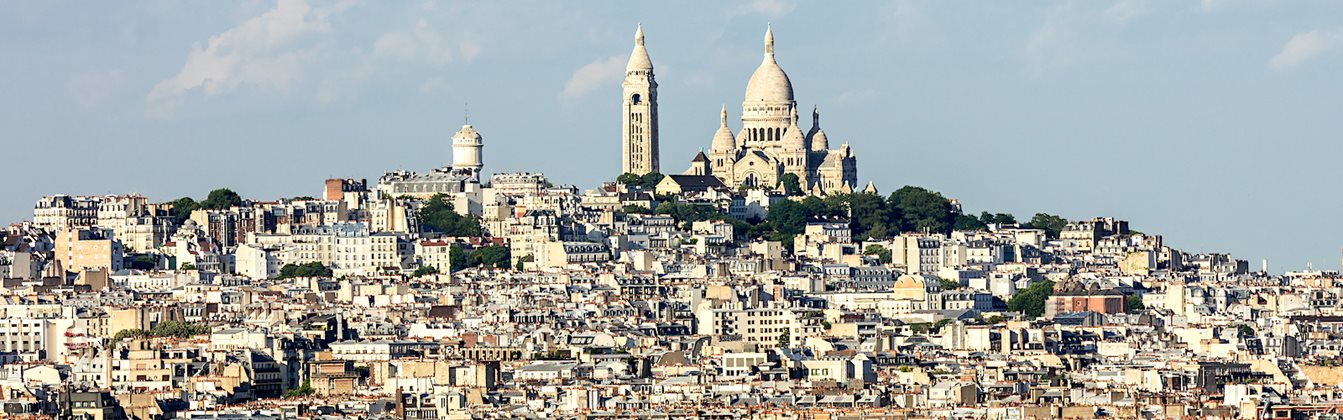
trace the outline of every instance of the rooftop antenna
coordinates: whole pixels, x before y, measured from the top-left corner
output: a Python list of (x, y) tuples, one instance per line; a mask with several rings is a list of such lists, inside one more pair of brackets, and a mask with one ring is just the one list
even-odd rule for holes
[(469, 101), (465, 101), (464, 104), (464, 125), (469, 125)]

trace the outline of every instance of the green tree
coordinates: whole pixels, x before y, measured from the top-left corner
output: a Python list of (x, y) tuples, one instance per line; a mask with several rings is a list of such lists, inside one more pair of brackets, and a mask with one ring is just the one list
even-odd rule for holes
[[(885, 200), (877, 194), (865, 193), (855, 193), (848, 196), (848, 206), (851, 215), (850, 224), (854, 238), (870, 238), (883, 239), (886, 234), (886, 224), (889, 218)], [(875, 233), (881, 236), (872, 235)]]
[(296, 398), (309, 396), (315, 393), (315, 391), (308, 380), (304, 380), (298, 388), (286, 391), (283, 396), (286, 398)]
[(149, 331), (148, 335), (156, 337), (174, 337), (184, 339), (196, 336), (210, 333), (211, 329), (205, 325), (181, 321), (170, 321), (162, 321)]
[(780, 177), (776, 185), (776, 189), (781, 187), (785, 194), (789, 196), (799, 196), (804, 195), (800, 185), (800, 179), (795, 173), (786, 173)]
[(616, 182), (632, 188), (638, 188), (644, 190), (653, 190), (660, 181), (664, 178), (663, 174), (655, 172), (651, 172), (646, 174), (640, 175), (632, 173), (625, 173), (616, 178)]
[(412, 277), (420, 277), (437, 274), (440, 272), (435, 266), (423, 266), (418, 268), (412, 273)]
[(184, 271), (193, 270), (197, 269), (196, 268), (193, 263), (188, 262), (184, 262), (179, 266), (179, 270)]
[(1026, 288), (1018, 291), (1007, 301), (1007, 306), (1009, 310), (1020, 312), (1032, 317), (1040, 317), (1044, 312), (1047, 301), (1053, 292), (1054, 283), (1050, 279), (1032, 284)]
[(449, 252), (450, 267), (453, 272), (466, 268), (469, 264), (466, 253), (460, 246), (455, 244), (450, 247)]
[(309, 262), (301, 264), (287, 264), (282, 267), (279, 274), (276, 278), (279, 279), (300, 278), (313, 277), (332, 277), (333, 271), (319, 262)]
[(781, 334), (778, 338), (778, 343), (779, 347), (784, 348), (789, 348), (791, 340), (789, 334), (786, 332)]
[(1040, 229), (1045, 231), (1048, 237), (1053, 238), (1058, 238), (1060, 233), (1068, 225), (1068, 220), (1058, 216), (1045, 213), (1037, 213), (1032, 218), (1024, 227), (1035, 229)]
[(1143, 311), (1145, 307), (1141, 297), (1135, 294), (1126, 296), (1126, 306), (1127, 312), (1132, 313)]
[(1241, 324), (1237, 326), (1237, 332), (1240, 337), (1253, 337), (1257, 334), (1254, 328), (1246, 324)]
[(235, 192), (227, 188), (219, 188), (209, 192), (206, 199), (200, 203), (203, 208), (217, 210), (221, 210), (236, 206), (242, 205), (242, 198)]
[(637, 174), (627, 172), (620, 175), (616, 178), (616, 182), (623, 185), (632, 186), (637, 186), (640, 181), (640, 176)]
[(905, 186), (891, 194), (888, 200), (889, 213), (894, 217), (893, 221), (904, 232), (926, 232), (949, 233), (953, 226), (954, 219), (953, 208), (950, 202), (939, 193), (919, 187)]
[(1015, 218), (1012, 214), (1004, 213), (1000, 213), (992, 214), (986, 211), (981, 213), (979, 220), (985, 224), (1000, 224), (1004, 225), (1011, 224), (1016, 224), (1017, 222)]
[(477, 237), (483, 234), (479, 218), (472, 216), (465, 216), (457, 213), (446, 195), (438, 193), (425, 202), (419, 211), (419, 219), (422, 227), (433, 231), (441, 232), (449, 236), (460, 237)]
[(767, 215), (767, 220), (773, 228), (776, 233), (792, 236), (803, 232), (811, 214), (807, 207), (799, 203), (792, 200), (781, 200), (770, 205)]
[(664, 177), (663, 174), (656, 172), (651, 172), (640, 176), (640, 187), (646, 190), (654, 190), (658, 183), (660, 183)]
[(864, 248), (864, 255), (870, 255), (877, 256), (880, 262), (884, 264), (891, 263), (892, 261), (892, 255), (890, 250), (880, 245), (872, 244)]
[(473, 267), (482, 266), (489, 267), (506, 268), (510, 267), (511, 258), (509, 249), (505, 247), (496, 245), (489, 245), (471, 251), (468, 256), (469, 265)]
[(956, 215), (953, 224), (953, 230), (958, 231), (978, 231), (987, 229), (987, 226), (980, 219), (973, 216), (965, 215)]
[(939, 284), (942, 290), (953, 290), (962, 287), (961, 283), (957, 281), (943, 278), (938, 278)]
[(624, 205), (622, 209), (624, 213), (629, 214), (649, 214), (653, 211), (646, 207), (633, 204), (628, 205)]
[(170, 211), (174, 219), (176, 225), (180, 225), (190, 218), (191, 213), (202, 206), (190, 197), (182, 197), (172, 202)]

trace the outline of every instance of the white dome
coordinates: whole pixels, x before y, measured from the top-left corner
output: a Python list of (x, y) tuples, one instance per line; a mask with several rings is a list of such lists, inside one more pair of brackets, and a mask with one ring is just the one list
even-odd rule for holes
[(471, 125), (467, 124), (462, 126), (462, 128), (452, 136), (453, 144), (479, 144), (483, 142), (483, 138)]
[(791, 125), (787, 128), (782, 138), (782, 147), (788, 150), (806, 150), (806, 146), (804, 137), (796, 122), (796, 114), (794, 110), (794, 114)]
[(791, 83), (787, 75), (777, 64), (774, 57), (772, 29), (767, 29), (765, 40), (765, 54), (762, 63), (752, 75), (748, 83), (744, 99), (747, 103), (762, 102), (792, 102), (794, 98)]
[(714, 135), (711, 146), (711, 151), (718, 152), (732, 151), (736, 146), (735, 138), (727, 126), (726, 107), (724, 106), (720, 115), (720, 126)]
[(653, 68), (652, 62), (644, 45), (644, 37), (641, 26), (636, 29), (635, 40), (635, 45), (628, 62), (626, 72), (637, 71), (651, 72)]

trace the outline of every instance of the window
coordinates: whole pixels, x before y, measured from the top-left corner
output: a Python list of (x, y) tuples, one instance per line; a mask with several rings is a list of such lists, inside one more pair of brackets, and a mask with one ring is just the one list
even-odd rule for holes
[(635, 105), (637, 105), (641, 104), (641, 96), (637, 93), (631, 96), (631, 103)]

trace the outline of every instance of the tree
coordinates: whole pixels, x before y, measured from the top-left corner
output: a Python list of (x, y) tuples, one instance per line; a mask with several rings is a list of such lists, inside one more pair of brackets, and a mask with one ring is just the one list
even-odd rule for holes
[(287, 264), (282, 267), (279, 274), (276, 278), (279, 279), (300, 278), (315, 277), (330, 277), (334, 274), (332, 270), (319, 262), (311, 262), (300, 264)]
[(624, 213), (629, 214), (649, 214), (653, 211), (646, 207), (633, 204), (628, 205), (624, 205), (622, 209)]
[(1126, 312), (1130, 313), (1134, 313), (1142, 311), (1146, 308), (1140, 296), (1135, 294), (1126, 296)]
[(285, 392), (283, 396), (286, 398), (296, 398), (309, 396), (315, 393), (315, 391), (311, 386), (310, 381), (304, 380), (299, 387)]
[(182, 271), (195, 270), (196, 268), (193, 263), (188, 262), (184, 262), (179, 266), (179, 270)]
[(174, 321), (170, 320), (161, 322), (147, 332), (149, 336), (158, 337), (174, 337), (184, 339), (199, 335), (211, 333), (211, 329), (205, 325), (181, 321)]
[(201, 206), (206, 209), (221, 210), (240, 205), (242, 204), (242, 198), (235, 192), (227, 188), (220, 188), (211, 191), (205, 200), (201, 202)]
[(193, 211), (200, 208), (200, 204), (190, 197), (183, 197), (176, 200), (171, 203), (171, 213), (174, 219), (176, 225), (181, 225), (188, 219)]
[(883, 239), (886, 235), (886, 224), (889, 218), (885, 200), (877, 194), (865, 193), (855, 193), (848, 196), (849, 201), (848, 206), (850, 214), (850, 225), (854, 238), (870, 238)]
[(790, 345), (790, 335), (786, 332), (781, 334), (778, 338), (778, 343), (780, 348), (788, 348)]
[(987, 229), (986, 224), (976, 217), (967, 215), (956, 215), (953, 224), (953, 230), (958, 231), (978, 231)]
[(623, 185), (632, 186), (630, 185), (636, 186), (640, 183), (640, 176), (637, 174), (627, 172), (620, 175), (616, 178), (616, 182)]
[(892, 221), (904, 232), (925, 232), (950, 233), (953, 226), (954, 219), (953, 208), (950, 202), (939, 193), (919, 187), (905, 186), (891, 194), (887, 206), (891, 208), (890, 213), (894, 218)]
[(628, 187), (638, 188), (644, 190), (653, 190), (660, 181), (664, 178), (664, 174), (654, 172), (641, 175), (632, 173), (625, 173), (616, 178), (617, 182)]
[(490, 245), (473, 250), (468, 254), (469, 265), (473, 267), (483, 266), (487, 267), (508, 268), (511, 259), (509, 249), (505, 247), (496, 245)]
[(1237, 326), (1237, 330), (1238, 336), (1243, 337), (1254, 337), (1256, 332), (1254, 328), (1246, 324), (1241, 324)]
[(465, 216), (457, 213), (445, 194), (437, 193), (425, 202), (419, 211), (419, 219), (422, 227), (456, 237), (477, 237), (483, 234), (479, 218), (472, 216)]
[(1009, 310), (1020, 312), (1032, 317), (1040, 317), (1044, 312), (1048, 298), (1053, 294), (1054, 281), (1046, 280), (1032, 284), (1026, 288), (1018, 291), (1008, 300), (1007, 305)]
[(1047, 236), (1051, 238), (1057, 238), (1062, 230), (1067, 226), (1068, 220), (1058, 216), (1045, 213), (1037, 213), (1032, 218), (1024, 227), (1035, 229), (1040, 229), (1045, 231)]
[(663, 174), (656, 172), (651, 172), (640, 176), (640, 186), (646, 190), (654, 190), (658, 183), (660, 183), (664, 177)]
[(979, 216), (980, 221), (985, 224), (999, 224), (1001, 225), (1016, 224), (1017, 222), (1013, 214), (1003, 213), (992, 214), (986, 211)]
[(139, 270), (151, 270), (157, 267), (157, 257), (153, 254), (135, 254), (127, 264), (129, 268)]
[(864, 250), (864, 255), (870, 255), (877, 256), (880, 262), (884, 264), (891, 263), (892, 261), (892, 255), (890, 250), (880, 245), (873, 244), (867, 246)]
[(416, 278), (425, 276), (430, 275), (438, 274), (439, 270), (434, 266), (423, 266), (418, 268), (412, 273), (412, 277), (416, 277)]
[(800, 185), (800, 179), (795, 173), (786, 173), (780, 177), (776, 185), (776, 189), (781, 187), (785, 194), (789, 196), (799, 196), (804, 195)]
[(468, 265), (468, 260), (465, 251), (458, 245), (454, 244), (449, 248), (450, 269), (453, 271), (457, 271), (466, 268)]
[(776, 233), (790, 236), (802, 233), (811, 214), (806, 206), (792, 200), (781, 200), (770, 205), (767, 215), (767, 220), (773, 228)]
[(962, 287), (961, 283), (957, 281), (943, 278), (938, 278), (939, 284), (942, 290), (953, 290)]

